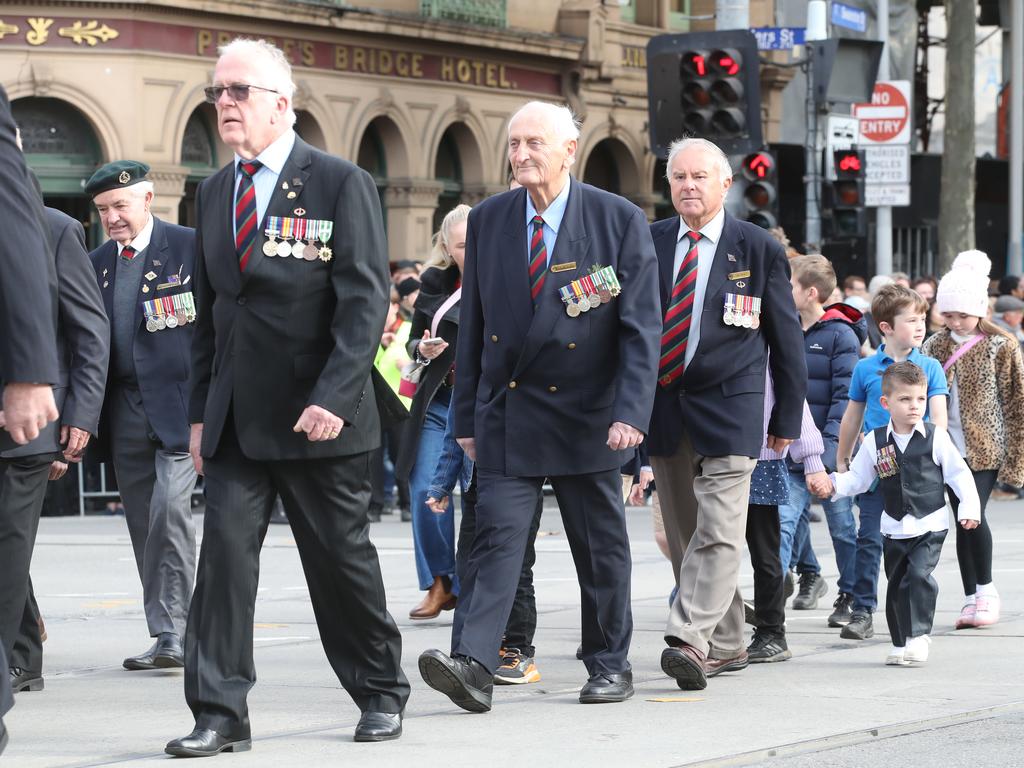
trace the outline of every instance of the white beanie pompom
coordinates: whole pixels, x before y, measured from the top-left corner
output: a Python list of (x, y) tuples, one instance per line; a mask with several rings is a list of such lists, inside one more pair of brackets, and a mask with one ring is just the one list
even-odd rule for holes
[(940, 312), (957, 312), (982, 318), (987, 316), (989, 304), (988, 299), (989, 277), (991, 266), (990, 260), (984, 252), (977, 250), (968, 250), (958, 254), (954, 260), (951, 269), (940, 280), (936, 296), (936, 303)]

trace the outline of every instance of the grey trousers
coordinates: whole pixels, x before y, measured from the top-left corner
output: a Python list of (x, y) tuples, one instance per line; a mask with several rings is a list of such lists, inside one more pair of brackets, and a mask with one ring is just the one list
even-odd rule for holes
[(742, 456), (707, 457), (696, 453), (685, 434), (677, 451), (672, 457), (650, 457), (660, 498), (665, 531), (679, 590), (671, 608), (665, 634), (667, 642), (681, 641), (714, 658), (727, 659), (738, 655), (745, 649), (742, 601), (737, 585), (745, 534), (751, 475), (756, 464), (756, 459)]
[(150, 637), (169, 632), (184, 637), (196, 568), (196, 537), (191, 511), (191, 496), (197, 477), (189, 454), (164, 450), (149, 426), (139, 390), (115, 385), (110, 391), (110, 436), (115, 474), (125, 510), (125, 516), (143, 589), (145, 611)]

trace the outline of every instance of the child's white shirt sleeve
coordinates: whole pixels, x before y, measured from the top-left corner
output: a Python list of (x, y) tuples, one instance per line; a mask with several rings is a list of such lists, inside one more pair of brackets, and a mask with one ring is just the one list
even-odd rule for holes
[(876, 444), (873, 430), (865, 435), (856, 453), (848, 471), (844, 473), (832, 473), (831, 477), (835, 490), (831, 500), (835, 501), (842, 497), (854, 496), (868, 491), (878, 475), (875, 466)]
[(933, 459), (941, 468), (945, 484), (951, 488), (959, 500), (957, 517), (959, 521), (966, 520), (980, 521), (981, 504), (973, 474), (945, 429), (936, 425), (933, 443)]

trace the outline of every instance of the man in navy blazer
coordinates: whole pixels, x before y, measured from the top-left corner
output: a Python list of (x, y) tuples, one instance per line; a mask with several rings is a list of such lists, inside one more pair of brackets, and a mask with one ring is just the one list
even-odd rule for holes
[(769, 420), (767, 444), (780, 451), (799, 435), (807, 375), (801, 347), (802, 334), (791, 292), (789, 267), (782, 247), (761, 228), (729, 216), (722, 206), (733, 176), (727, 158), (715, 144), (702, 139), (684, 139), (671, 145), (667, 166), (673, 204), (680, 215), (651, 224), (659, 265), (663, 334), (649, 448), (678, 586), (666, 629), (662, 668), (684, 689), (704, 689), (708, 677), (747, 666), (742, 624), (725, 620), (731, 601), (740, 599), (736, 588), (744, 537), (751, 476), (763, 444), (765, 369), (770, 364), (777, 401)]
[[(568, 108), (533, 101), (510, 119), (507, 153), (520, 188), (488, 199), (470, 213), (452, 408), (455, 436), (478, 466), (477, 527), (454, 620), (451, 657), (434, 648), (421, 655), (418, 667), (427, 683), (467, 711), (488, 712), (502, 631), (511, 609), (532, 518), (545, 477), (549, 477), (558, 500), (581, 586), (583, 656), (590, 677), (580, 694), (581, 703), (621, 702), (633, 694), (628, 654), (632, 625), (630, 609), (630, 561), (619, 470), (648, 429), (654, 387), (659, 331), (656, 261), (644, 213), (627, 201), (570, 178), (579, 130)], [(607, 267), (619, 285), (601, 283), (601, 269)]]
[(110, 326), (110, 361), (97, 445), (101, 459), (112, 461), (143, 589), (144, 606), (149, 633), (156, 640), (146, 652), (123, 660), (126, 670), (182, 667), (182, 643), (192, 591), (196, 559), (195, 532), (191, 514), (191, 495), (198, 478), (189, 456), (189, 428), (186, 410), (190, 352), (195, 316), (191, 285), (195, 258), (195, 230), (161, 221), (150, 213), (154, 183), (145, 179), (149, 166), (133, 161), (116, 161), (99, 168), (86, 184), (109, 240), (90, 254)]

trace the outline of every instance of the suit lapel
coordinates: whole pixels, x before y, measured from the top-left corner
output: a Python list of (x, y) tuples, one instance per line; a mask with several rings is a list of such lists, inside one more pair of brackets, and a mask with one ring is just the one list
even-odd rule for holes
[(149, 245), (145, 251), (145, 262), (136, 305), (136, 325), (141, 324), (143, 316), (143, 302), (151, 300), (156, 297), (156, 287), (164, 282), (164, 273), (168, 265), (168, 261), (166, 233), (163, 222), (153, 216), (153, 229)]
[(107, 318), (113, 318), (113, 299), (116, 275), (116, 260), (117, 252), (116, 243), (112, 240), (108, 240), (100, 249), (97, 259), (96, 272), (98, 283), (100, 287)]
[[(258, 269), (265, 259), (262, 248), (266, 239), (264, 235), (267, 216), (279, 216), (295, 218), (294, 210), (301, 207), (302, 195), (310, 174), (308, 170), (311, 162), (309, 145), (296, 136), (293, 148), (280, 173), (273, 193), (257, 231), (257, 239), (245, 271), (242, 275), (242, 281), (244, 285), (251, 275)], [(287, 196), (294, 192), (294, 197)]]
[(680, 227), (680, 221), (677, 215), (673, 222), (661, 229), (654, 241), (659, 265), (659, 287), (663, 311), (667, 307), (675, 278), (673, 271), (676, 249)]
[[(506, 289), (504, 293), (509, 303), (513, 319), (524, 334), (529, 329), (533, 312), (529, 286), (527, 229), (525, 221), (525, 212), (526, 190), (521, 188), (510, 197), (511, 202), (507, 210), (503, 232), (505, 242), (499, 256)], [(477, 251), (477, 259), (491, 257)]]
[(704, 297), (704, 312), (722, 311), (724, 306), (719, 293), (731, 272), (749, 269), (749, 263), (745, 252), (742, 247), (744, 239), (739, 227), (727, 212), (725, 219), (722, 234), (716, 250), (711, 270), (707, 282)]

